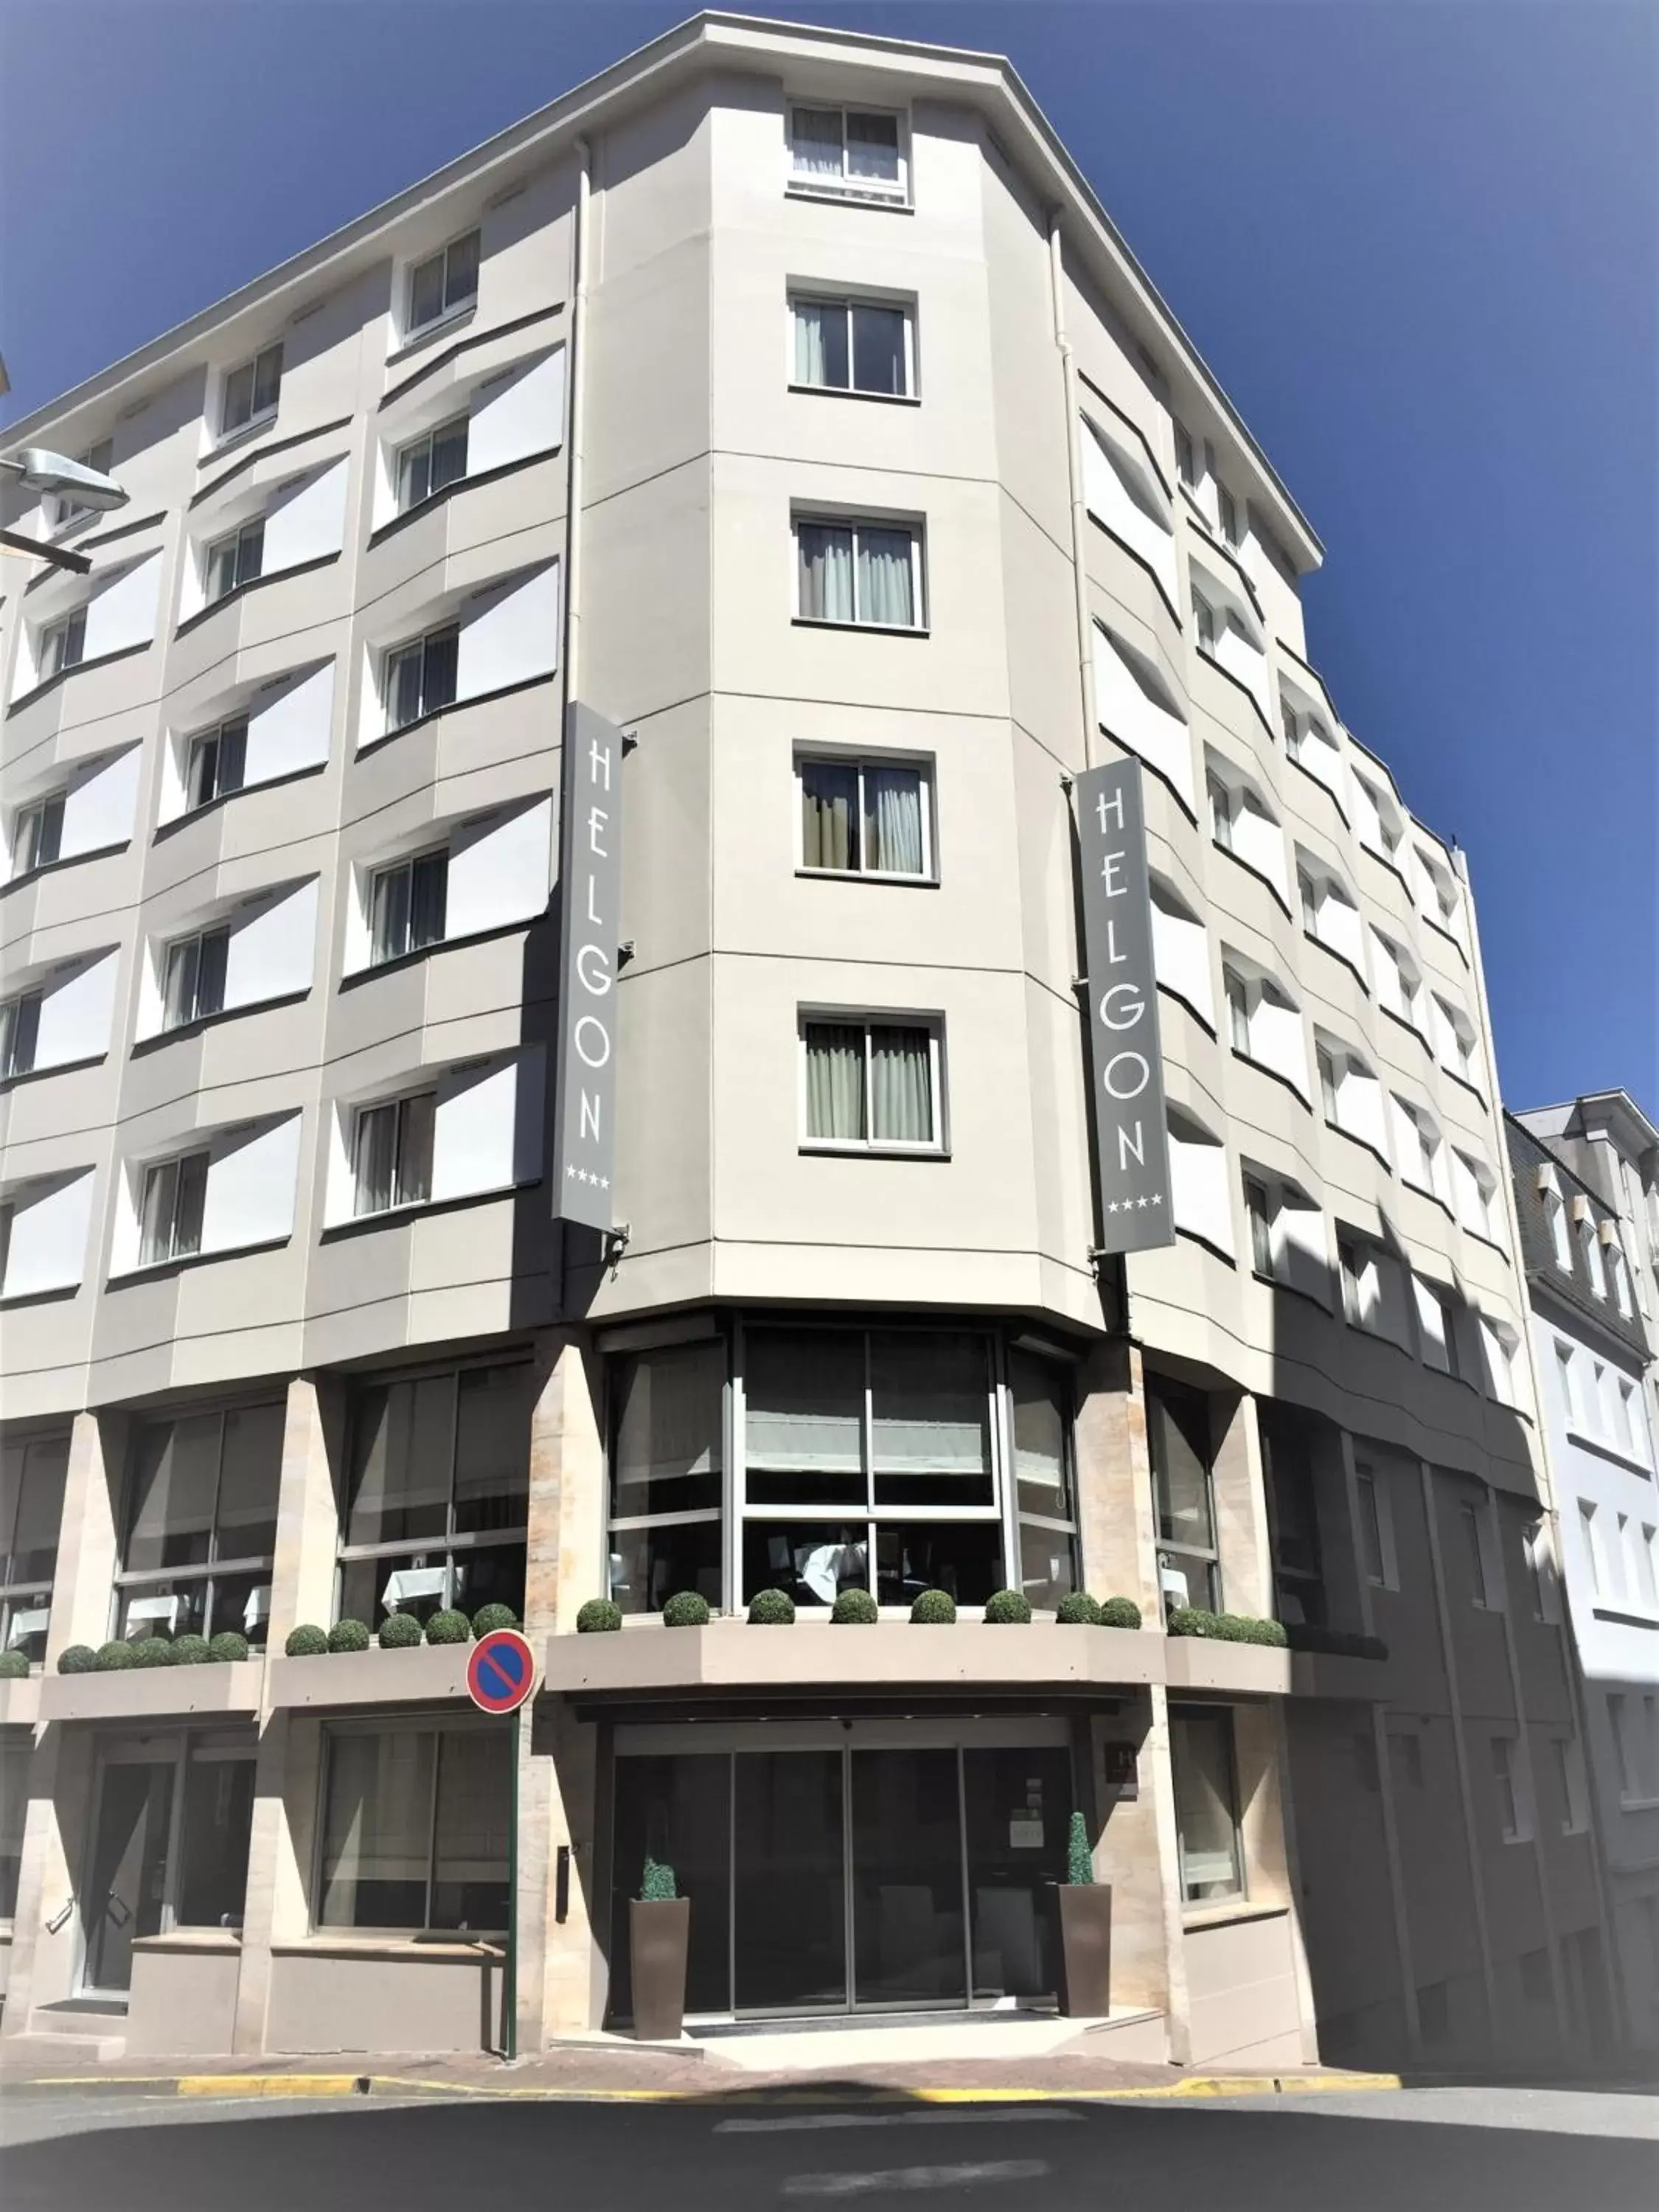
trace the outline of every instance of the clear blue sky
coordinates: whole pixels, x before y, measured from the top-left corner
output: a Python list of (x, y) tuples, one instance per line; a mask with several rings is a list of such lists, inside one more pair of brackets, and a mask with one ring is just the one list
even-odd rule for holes
[[(1328, 569), (1306, 589), (1310, 647), (1355, 733), (1390, 763), (1413, 808), (1470, 852), (1505, 1094), (1518, 1106), (1622, 1083), (1658, 1115), (1659, 559), (1659, 9), (1616, 0), (1231, 0), (817, 6), (755, 6), (755, 11), (1006, 52), (1300, 501), (1328, 547)], [(33, 408), (412, 181), (691, 12), (675, 0), (0, 0), (0, 338), (15, 388), (0, 420)]]

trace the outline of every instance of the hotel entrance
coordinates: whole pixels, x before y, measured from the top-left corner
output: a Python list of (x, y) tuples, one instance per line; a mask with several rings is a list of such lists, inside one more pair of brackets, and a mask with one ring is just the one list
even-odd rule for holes
[(672, 1865), (680, 1893), (691, 1899), (687, 2014), (708, 2018), (859, 2014), (1052, 2003), (1058, 1986), (1057, 1886), (1065, 1875), (1067, 1823), (1074, 1800), (1069, 1735), (1065, 1723), (1034, 1719), (997, 1729), (969, 1723), (939, 1734), (902, 1724), (816, 1723), (793, 1729), (623, 1727), (617, 1731), (613, 1819), (611, 2017), (629, 2018), (628, 1910), (647, 1856)]

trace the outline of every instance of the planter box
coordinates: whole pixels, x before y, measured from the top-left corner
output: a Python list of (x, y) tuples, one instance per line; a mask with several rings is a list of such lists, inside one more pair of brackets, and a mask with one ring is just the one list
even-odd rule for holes
[(200, 1714), (253, 1718), (259, 1710), (266, 1665), (263, 1660), (243, 1661), (44, 1676), (40, 1679), (39, 1715), (41, 1722), (164, 1718)]
[(1108, 1885), (1062, 1883), (1057, 1892), (1060, 1921), (1061, 1987), (1059, 1994), (1060, 2012), (1066, 2016), (1105, 2018), (1110, 2011), (1111, 1887)]
[(0, 1726), (34, 1726), (39, 1719), (43, 1675), (34, 1674), (27, 1678), (0, 1680)]
[(678, 2040), (682, 2032), (685, 1991), (690, 1900), (683, 1897), (670, 1900), (629, 1900), (630, 1966), (635, 2037), (641, 2041)]
[(465, 1674), (472, 1644), (469, 1642), (456, 1644), (428, 1645), (295, 1658), (277, 1655), (270, 1660), (271, 1708), (322, 1709), (428, 1702), (466, 1697)]
[(1292, 1655), (1286, 1649), (1206, 1638), (1173, 1637), (1167, 1638), (1167, 1680), (1170, 1688), (1211, 1691), (1237, 1695), (1286, 1695), (1292, 1687)]

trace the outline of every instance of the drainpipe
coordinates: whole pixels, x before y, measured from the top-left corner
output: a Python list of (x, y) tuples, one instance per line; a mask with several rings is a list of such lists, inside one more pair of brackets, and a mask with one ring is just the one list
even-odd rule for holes
[(1079, 447), (1080, 416), (1075, 357), (1065, 327), (1063, 262), (1059, 209), (1050, 211), (1048, 224), (1051, 298), (1054, 342), (1060, 356), (1066, 421), (1066, 439), (1071, 507), (1071, 531), (1081, 702), (1084, 720), (1084, 763), (1093, 766), (1098, 720), (1096, 708), (1092, 632), (1085, 570), (1087, 522)]
[(589, 142), (584, 136), (574, 143), (579, 162), (574, 251), (574, 276), (568, 344), (570, 364), (567, 531), (564, 587), (565, 698), (568, 705), (579, 697), (580, 667), (580, 521), (585, 468), (586, 326), (589, 269), (592, 159)]

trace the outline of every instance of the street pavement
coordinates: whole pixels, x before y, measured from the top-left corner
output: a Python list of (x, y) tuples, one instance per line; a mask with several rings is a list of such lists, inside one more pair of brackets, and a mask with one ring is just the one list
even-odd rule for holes
[(1147, 2205), (1165, 2212), (1653, 2212), (1659, 2205), (1659, 2100), (1645, 2094), (1466, 2087), (1224, 2101), (939, 2106), (819, 2087), (808, 2105), (796, 2094), (626, 2104), (377, 2094), (331, 2101), (158, 2096), (139, 2087), (61, 2090), (11, 2085), (0, 2096), (0, 2197), (8, 2212), (72, 2212), (102, 2204), (126, 2212), (324, 2212), (374, 2205), (557, 2207), (560, 2212), (748, 2212), (758, 2207), (963, 2205)]

